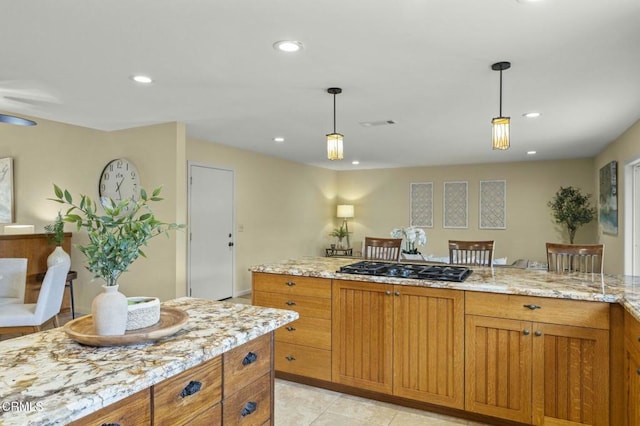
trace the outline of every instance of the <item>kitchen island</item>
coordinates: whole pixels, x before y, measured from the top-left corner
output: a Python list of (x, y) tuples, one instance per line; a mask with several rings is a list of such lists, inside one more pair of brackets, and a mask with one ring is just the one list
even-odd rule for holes
[(636, 324), (640, 318), (640, 277), (576, 273), (558, 274), (545, 271), (504, 267), (473, 267), (473, 273), (462, 282), (340, 273), (340, 267), (354, 263), (356, 259), (313, 257), (253, 266), (253, 300), (256, 305), (289, 308), (299, 312), (301, 318), (276, 333), (275, 366), (278, 377), (387, 401), (479, 420), (493, 424), (573, 422), (566, 424), (624, 425), (623, 412), (640, 403), (640, 396), (634, 390), (640, 382), (640, 371), (623, 361), (639, 348)]
[[(149, 410), (154, 390), (161, 390), (161, 385), (180, 375), (207, 365), (213, 366), (206, 371), (213, 371), (212, 380), (216, 382), (218, 398), (225, 398), (225, 389), (221, 384), (223, 374), (227, 374), (224, 356), (255, 341), (264, 340), (270, 346), (272, 331), (298, 318), (298, 314), (292, 311), (188, 298), (179, 298), (162, 304), (186, 311), (190, 318), (181, 330), (156, 342), (126, 346), (98, 347), (83, 346), (71, 340), (61, 328), (54, 329), (0, 342), (0, 425), (63, 425), (96, 412), (103, 408), (136, 395), (143, 395), (147, 400), (141, 405)], [(267, 345), (265, 358), (266, 381), (272, 396), (273, 386), (271, 350)], [(272, 398), (266, 413), (272, 417)], [(184, 414), (193, 416), (196, 407), (188, 407), (193, 412)], [(234, 378), (225, 376), (230, 384)], [(150, 413), (143, 413), (146, 419), (150, 418)], [(251, 365), (263, 364), (263, 359)], [(209, 383), (204, 381), (203, 392)], [(248, 377), (245, 383), (256, 378)], [(247, 364), (255, 362), (254, 356)]]

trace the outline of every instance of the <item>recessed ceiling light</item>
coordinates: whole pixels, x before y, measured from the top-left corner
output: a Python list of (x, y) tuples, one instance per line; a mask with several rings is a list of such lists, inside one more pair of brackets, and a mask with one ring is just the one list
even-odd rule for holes
[(530, 150), (532, 151), (527, 151), (527, 155), (535, 155), (537, 152), (534, 150)]
[(135, 75), (131, 77), (132, 80), (138, 83), (145, 84), (149, 84), (153, 82), (153, 81), (149, 76), (143, 75)]
[(541, 114), (538, 112), (530, 112), (523, 114), (523, 117), (528, 118), (536, 118), (540, 116)]
[(272, 47), (276, 50), (288, 53), (298, 52), (304, 48), (303, 43), (299, 41), (289, 40), (282, 40), (274, 43)]
[(358, 165), (361, 163), (357, 160), (353, 160), (355, 161), (352, 161), (352, 165)]
[(275, 137), (272, 139), (276, 142), (281, 143), (285, 141), (286, 140), (282, 137)]

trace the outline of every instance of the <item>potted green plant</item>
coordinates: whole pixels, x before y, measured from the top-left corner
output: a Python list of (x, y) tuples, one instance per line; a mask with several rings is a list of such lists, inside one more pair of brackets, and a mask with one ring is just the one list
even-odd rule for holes
[(61, 214), (59, 211), (54, 223), (44, 225), (45, 233), (48, 237), (50, 243), (56, 245), (55, 249), (52, 252), (47, 258), (47, 266), (49, 267), (56, 264), (63, 263), (67, 264), (67, 267), (70, 267), (70, 256), (62, 247), (64, 240), (64, 222)]
[(350, 234), (345, 228), (343, 224), (338, 228), (334, 228), (334, 230), (328, 235), (338, 239), (338, 248), (342, 248), (343, 245), (342, 240)]
[[(92, 312), (97, 333), (110, 335), (123, 334), (126, 328), (127, 306), (126, 297), (117, 291), (119, 278), (138, 257), (147, 257), (142, 249), (150, 239), (163, 234), (168, 235), (168, 231), (182, 228), (183, 225), (161, 222), (155, 216), (150, 206), (151, 203), (161, 201), (160, 194), (162, 188), (156, 188), (149, 197), (145, 190), (141, 188), (139, 200), (125, 199), (117, 202), (109, 197), (100, 200), (105, 213), (102, 214), (98, 206), (88, 195), (80, 195), (80, 201), (76, 203), (69, 191), (54, 185), (55, 198), (50, 199), (70, 207), (62, 216), (63, 222), (74, 223), (79, 231), (85, 229), (89, 240), (88, 244), (77, 244), (78, 249), (86, 256), (88, 270), (97, 278), (101, 278), (105, 283), (104, 287), (105, 292), (98, 295), (92, 304)], [(114, 295), (113, 300), (119, 300), (116, 307), (108, 309), (104, 312), (100, 311), (101, 296)]]
[(555, 222), (566, 226), (569, 236), (570, 244), (573, 244), (576, 231), (581, 226), (590, 222), (594, 219), (596, 212), (595, 208), (590, 205), (591, 194), (582, 194), (581, 189), (570, 186), (568, 187), (560, 187), (552, 200), (547, 203), (551, 209)]

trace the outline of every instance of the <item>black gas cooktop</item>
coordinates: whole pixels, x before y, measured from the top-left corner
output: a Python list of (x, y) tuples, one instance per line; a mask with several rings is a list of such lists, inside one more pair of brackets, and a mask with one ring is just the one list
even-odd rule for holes
[(437, 280), (461, 282), (465, 280), (473, 271), (467, 267), (450, 265), (425, 265), (375, 261), (362, 261), (341, 267), (337, 272), (340, 273), (395, 277), (404, 278)]

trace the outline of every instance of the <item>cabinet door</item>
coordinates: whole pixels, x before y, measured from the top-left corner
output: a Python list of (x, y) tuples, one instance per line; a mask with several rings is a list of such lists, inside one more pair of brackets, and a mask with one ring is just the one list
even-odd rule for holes
[(534, 424), (551, 424), (558, 419), (563, 420), (562, 424), (591, 425), (607, 425), (609, 420), (609, 331), (589, 328), (535, 323), (533, 327), (533, 390)]
[(631, 343), (626, 342), (625, 353), (625, 405), (627, 409), (626, 418), (626, 426), (631, 426), (640, 425), (640, 353), (633, 348)]
[(396, 286), (394, 290), (394, 394), (403, 397), (461, 409), (464, 407), (464, 294), (460, 291), (403, 286)]
[(146, 389), (124, 399), (103, 408), (76, 421), (69, 423), (68, 426), (105, 425), (105, 424), (134, 425), (144, 426), (145, 425), (151, 425), (151, 405), (150, 390)]
[(333, 284), (333, 329), (332, 378), (334, 382), (388, 394), (392, 393), (392, 330), (393, 298), (391, 285), (335, 280)]
[(465, 408), (469, 411), (525, 423), (531, 423), (531, 351), (532, 339), (530, 322), (472, 315), (467, 315), (465, 336), (466, 342), (465, 348), (466, 358)]

